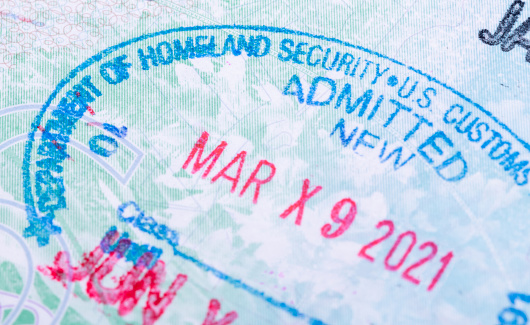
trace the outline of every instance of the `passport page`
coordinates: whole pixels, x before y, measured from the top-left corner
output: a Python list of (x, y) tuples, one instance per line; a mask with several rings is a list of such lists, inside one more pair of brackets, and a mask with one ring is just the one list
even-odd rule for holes
[(0, 167), (0, 324), (158, 324), (212, 325), (265, 324), (423, 324), (526, 325), (530, 311), (530, 223), (526, 220), (530, 206), (530, 94), (527, 90), (530, 80), (530, 5), (518, 0), (368, 1), (97, 0), (11, 1), (0, 1)]

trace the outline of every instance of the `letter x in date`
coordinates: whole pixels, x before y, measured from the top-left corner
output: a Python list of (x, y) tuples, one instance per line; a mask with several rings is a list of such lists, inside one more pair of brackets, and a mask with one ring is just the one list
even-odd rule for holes
[[(357, 212), (356, 202), (350, 198), (344, 198), (336, 203), (331, 210), (331, 220), (339, 226), (334, 230), (330, 222), (321, 227), (321, 236), (331, 239), (339, 237), (349, 228), (355, 219)], [(203, 132), (191, 151), (182, 168), (186, 169), (196, 156), (191, 172), (194, 174), (206, 166), (201, 178), (206, 178), (227, 146), (227, 142), (223, 141), (205, 158), (201, 161), (209, 136), (208, 132)], [(412, 231), (406, 231), (399, 235), (384, 261), (385, 268), (390, 271), (398, 271), (405, 263), (408, 256), (416, 245), (416, 234)], [(309, 178), (303, 181), (299, 198), (285, 209), (279, 216), (284, 219), (295, 214), (294, 224), (301, 227), (305, 207), (308, 201), (317, 195), (323, 189), (321, 185), (311, 186)], [(261, 187), (272, 180), (276, 171), (275, 165), (266, 160), (261, 160), (254, 169), (249, 178), (244, 184), (239, 194), (240, 198), (249, 189), (252, 184), (256, 184), (252, 203), (257, 204)], [(245, 162), (247, 151), (241, 151), (211, 179), (212, 184), (222, 178), (232, 183), (231, 192), (234, 193), (239, 183), (241, 172)], [(407, 267), (402, 274), (403, 278), (417, 285), (421, 282), (419, 278), (410, 273), (433, 259), (439, 250), (435, 243), (429, 241), (421, 244), (418, 249), (429, 253)], [(394, 223), (388, 219), (378, 223), (376, 229), (388, 228), (387, 232), (381, 237), (363, 246), (358, 255), (374, 263), (374, 257), (370, 256), (367, 251), (392, 236), (394, 229)], [(449, 252), (440, 259), (441, 266), (429, 284), (427, 290), (431, 291), (440, 279), (453, 257), (453, 253)], [(402, 257), (396, 257), (396, 251), (402, 243), (409, 243)], [(267, 177), (257, 178), (258, 172), (265, 166), (269, 167)], [(238, 171), (229, 172), (235, 164)], [(339, 215), (345, 212), (343, 218)]]
[[(209, 138), (209, 132), (203, 132), (189, 154), (182, 168), (187, 169), (195, 157), (195, 160), (192, 166), (191, 173), (194, 174), (206, 166), (201, 178), (206, 178), (210, 173), (226, 147), (228, 142), (222, 141), (206, 158), (202, 159), (205, 148)], [(325, 224), (321, 229), (322, 236), (326, 238), (335, 238), (343, 234), (350, 226), (354, 221), (357, 211), (355, 202), (349, 198), (345, 198), (335, 204), (331, 211), (331, 218), (333, 222), (339, 224), (338, 228), (333, 232), (331, 224)], [(253, 199), (252, 203), (257, 204), (260, 192), (261, 186), (271, 182), (276, 172), (276, 168), (274, 164), (266, 160), (261, 160), (254, 169), (249, 178), (244, 184), (239, 194), (240, 198), (255, 184)], [(233, 184), (231, 185), (231, 193), (235, 192), (238, 186), (241, 176), (242, 169), (245, 163), (246, 151), (241, 151), (211, 179), (212, 184), (222, 178)], [(317, 194), (322, 190), (322, 186), (317, 186), (310, 190), (310, 180), (306, 178), (303, 182), (300, 198), (281, 213), (280, 217), (285, 219), (296, 211), (295, 225), (301, 226), (304, 210), (307, 201)], [(348, 211), (342, 219), (339, 215), (343, 209)], [(263, 169), (266, 176), (259, 177), (256, 175)]]

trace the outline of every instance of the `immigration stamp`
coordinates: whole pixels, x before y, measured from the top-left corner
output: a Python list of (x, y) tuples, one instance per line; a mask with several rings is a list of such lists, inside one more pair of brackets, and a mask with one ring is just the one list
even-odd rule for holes
[[(443, 324), (436, 315), (448, 309), (470, 321), (488, 323), (495, 315), (469, 313), (476, 308), (495, 311), (501, 308), (494, 297), (503, 297), (511, 288), (529, 284), (526, 276), (514, 284), (511, 279), (525, 271), (508, 252), (528, 227), (511, 218), (504, 218), (501, 228), (515, 234), (511, 237), (491, 235), (490, 226), (502, 218), (499, 211), (507, 200), (518, 212), (528, 208), (530, 144), (487, 107), (432, 75), (372, 50), (334, 38), (271, 26), (215, 25), (169, 29), (126, 40), (91, 56), (64, 77), (38, 111), (25, 142), (22, 168), (27, 226), (22, 235), (43, 249), (59, 234), (78, 244), (70, 259), (62, 250), (38, 269), (48, 283), (81, 284), (85, 304), (105, 307), (104, 312), (130, 323), (254, 324), (258, 318), (269, 324), (340, 324), (373, 323)], [(486, 197), (492, 205), (480, 199), (496, 186), (511, 198)], [(398, 310), (431, 310), (416, 313)]]

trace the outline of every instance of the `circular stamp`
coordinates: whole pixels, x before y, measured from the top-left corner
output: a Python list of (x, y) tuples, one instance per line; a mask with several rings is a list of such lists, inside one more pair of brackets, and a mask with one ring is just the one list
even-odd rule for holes
[[(237, 319), (246, 324), (261, 316), (268, 322), (286, 324), (298, 320), (311, 323), (360, 323), (397, 314), (389, 305), (408, 310), (446, 303), (464, 314), (471, 303), (452, 295), (465, 281), (472, 290), (482, 286), (473, 267), (456, 267), (456, 262), (468, 247), (493, 257), (486, 273), (503, 274), (507, 260), (497, 252), (510, 247), (510, 242), (493, 242), (482, 230), (468, 236), (454, 229), (455, 222), (468, 230), (480, 219), (480, 206), (471, 206), (470, 190), (498, 179), (515, 191), (528, 190), (530, 145), (492, 113), (454, 88), (419, 70), (369, 49), (333, 38), (280, 28), (263, 26), (188, 26), (140, 36), (99, 52), (71, 71), (57, 86), (35, 118), (25, 146), (23, 168), (24, 196), (29, 224), (23, 235), (45, 246), (51, 236), (63, 233), (80, 248), (76, 254), (90, 251), (94, 259), (84, 273), (60, 281), (82, 281), (108, 253), (123, 263), (132, 263), (137, 272), (147, 272), (143, 280), (167, 274), (172, 281), (167, 292), (187, 296), (175, 308), (165, 309), (171, 303), (144, 307), (142, 316), (153, 323), (162, 317), (198, 322), (205, 318), (213, 324), (222, 302), (225, 325)], [(119, 317), (140, 312), (125, 307), (126, 286), (115, 299), (100, 290), (88, 290), (86, 295), (100, 303), (118, 306)], [(433, 314), (400, 314), (400, 321), (432, 321)], [(52, 277), (65, 265), (58, 262), (44, 273)], [(372, 297), (363, 310), (351, 302), (363, 302), (362, 297)], [(411, 291), (421, 292), (421, 301), (406, 298)], [(450, 217), (440, 218), (440, 211), (450, 211)], [(520, 197), (514, 204), (529, 206)], [(469, 244), (470, 236), (479, 240)]]

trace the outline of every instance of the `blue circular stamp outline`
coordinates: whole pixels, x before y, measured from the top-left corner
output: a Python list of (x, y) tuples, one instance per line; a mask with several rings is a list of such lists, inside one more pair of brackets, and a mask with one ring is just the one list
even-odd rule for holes
[[(131, 44), (163, 35), (179, 32), (207, 30), (220, 30), (224, 29), (257, 31), (302, 36), (334, 43), (359, 50), (389, 61), (397, 65), (402, 66), (424, 77), (429, 81), (435, 83), (451, 92), (476, 108), (489, 117), (503, 129), (511, 135), (526, 149), (530, 152), (530, 144), (521, 138), (489, 111), (460, 92), (450, 86), (419, 70), (379, 53), (357, 45), (342, 41), (338, 39), (284, 28), (254, 25), (207, 25), (201, 26), (182, 27), (146, 34), (129, 40), (110, 47), (92, 56), (75, 68), (63, 79), (59, 82), (52, 93), (42, 107), (31, 126), (31, 130), (28, 134), (28, 139), (25, 145), (22, 169), (23, 177), (24, 198), (26, 206), (27, 218), (30, 224), (38, 220), (31, 189), (31, 182), (29, 170), (31, 154), (36, 131), (44, 115), (52, 102), (66, 85), (82, 71), (111, 54)], [(325, 324), (321, 321), (305, 315), (294, 308), (276, 300), (253, 288), (186, 254), (175, 249), (174, 254), (183, 258), (193, 263), (200, 268), (248, 292), (263, 299), (274, 306), (286, 311), (295, 317), (308, 319), (310, 324)], [(52, 224), (52, 219), (48, 219), (38, 226), (54, 228), (60, 233), (60, 228)]]
[(183, 27), (146, 34), (121, 43), (108, 48), (94, 55), (72, 70), (70, 72), (67, 77), (61, 80), (43, 106), (32, 124), (25, 147), (22, 169), (23, 175), (24, 199), (29, 211), (27, 211), (28, 218), (36, 216), (33, 197), (31, 193), (31, 182), (29, 172), (30, 157), (31, 151), (35, 137), (35, 133), (46, 111), (61, 90), (74, 78), (81, 72), (93, 64), (100, 61), (114, 52), (127, 46), (147, 39), (178, 32), (206, 30), (214, 30), (229, 29), (259, 31), (292, 35), (303, 36), (335, 43), (362, 51), (389, 61), (399, 66), (403, 66), (412, 71), (443, 87), (478, 109), (489, 117), (512, 136), (530, 152), (530, 144), (521, 138), (506, 125), (502, 122), (489, 111), (480, 105), (453, 88), (431, 76), (419, 70), (379, 53), (357, 45), (342, 41), (337, 39), (309, 33), (282, 28), (266, 26), (244, 25), (207, 25), (205, 26), (199, 26)]

